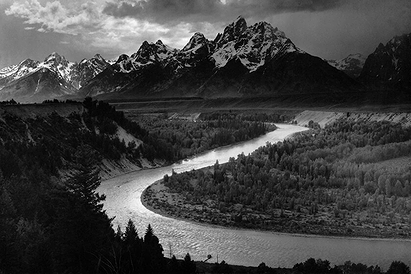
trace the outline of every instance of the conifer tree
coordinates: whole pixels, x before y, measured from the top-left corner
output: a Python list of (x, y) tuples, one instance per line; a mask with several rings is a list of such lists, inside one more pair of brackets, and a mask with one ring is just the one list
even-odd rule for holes
[(136, 228), (132, 220), (129, 218), (125, 231), (123, 240), (124, 244), (125, 253), (124, 260), (124, 267), (127, 273), (134, 273), (141, 268), (142, 242), (138, 235)]
[(154, 235), (154, 231), (149, 223), (144, 238), (144, 244), (143, 249), (144, 251), (142, 255), (143, 261), (143, 272), (152, 273), (159, 273), (163, 272), (164, 268), (164, 262), (163, 249), (159, 241), (158, 237)]
[(111, 242), (114, 238), (114, 232), (111, 226), (111, 221), (104, 211), (102, 202), (106, 197), (95, 192), (100, 183), (100, 179), (95, 165), (98, 158), (90, 147), (86, 146), (80, 147), (75, 156), (76, 160), (76, 171), (72, 177), (66, 183), (64, 188), (57, 194), (58, 208), (56, 224), (53, 237), (56, 243), (57, 268), (66, 271), (70, 271), (76, 273), (98, 273), (100, 268), (99, 263), (111, 245)]

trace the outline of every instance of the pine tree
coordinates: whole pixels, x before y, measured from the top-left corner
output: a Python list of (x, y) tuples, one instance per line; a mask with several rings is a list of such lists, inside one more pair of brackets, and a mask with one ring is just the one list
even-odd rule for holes
[(149, 223), (144, 237), (143, 252), (142, 256), (143, 260), (143, 272), (152, 273), (162, 273), (164, 269), (164, 262), (163, 249), (159, 241), (158, 237), (154, 235), (154, 231)]
[(392, 262), (387, 272), (385, 273), (390, 274), (410, 274), (410, 270), (408, 266), (402, 262), (400, 261), (396, 261)]
[(187, 274), (191, 274), (196, 273), (196, 266), (194, 262), (194, 261), (191, 260), (191, 256), (187, 253), (181, 265), (181, 273)]
[(125, 252), (124, 250), (125, 257), (124, 255), (124, 267), (127, 273), (134, 273), (143, 266), (141, 266), (142, 246), (142, 242), (138, 235), (137, 231), (134, 224), (132, 220), (130, 219), (127, 224), (123, 239)]
[(173, 255), (169, 263), (169, 273), (174, 274), (181, 273), (180, 267), (178, 262), (175, 256)]
[(72, 178), (68, 180), (63, 188), (59, 192), (55, 193), (57, 219), (53, 233), (53, 239), (56, 244), (54, 255), (56, 253), (57, 269), (75, 273), (97, 273), (100, 269), (99, 263), (104, 255), (109, 249), (114, 238), (114, 232), (111, 226), (111, 221), (104, 211), (102, 202), (106, 197), (95, 192), (100, 183), (100, 179), (95, 165), (98, 158), (90, 147), (81, 146), (75, 156), (77, 165), (76, 170)]

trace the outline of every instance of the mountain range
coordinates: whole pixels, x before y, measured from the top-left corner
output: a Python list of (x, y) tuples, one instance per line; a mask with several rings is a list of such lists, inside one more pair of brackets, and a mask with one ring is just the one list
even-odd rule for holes
[(69, 62), (62, 56), (55, 52), (53, 52), (42, 62), (27, 59), (16, 65), (7, 67), (0, 70), (0, 99), (5, 100), (13, 98), (16, 100), (26, 102), (36, 102), (48, 99), (58, 98), (58, 97), (76, 94), (83, 85), (110, 66), (111, 65), (98, 54), (89, 60), (85, 59), (78, 63)]
[(69, 62), (63, 57), (54, 52), (42, 62), (27, 59), (16, 65), (0, 69), (0, 100), (14, 99), (25, 102), (38, 102), (46, 99), (61, 98), (82, 98), (90, 96), (106, 99), (171, 98), (179, 97), (228, 98), (266, 97), (280, 95), (291, 95), (316, 93), (328, 96), (345, 92), (361, 92), (368, 89), (409, 89), (411, 80), (410, 35), (395, 37), (385, 45), (380, 44), (375, 51), (366, 59), (359, 54), (350, 55), (344, 59), (327, 61), (312, 55), (299, 48), (280, 30), (265, 22), (261, 22), (248, 26), (244, 18), (239, 17), (212, 40), (206, 39), (203, 34), (196, 32), (182, 49), (171, 48), (159, 40), (155, 43), (143, 42), (137, 51), (129, 56), (125, 54), (120, 55), (116, 61), (107, 61), (98, 54), (89, 60), (85, 59), (78, 63)]

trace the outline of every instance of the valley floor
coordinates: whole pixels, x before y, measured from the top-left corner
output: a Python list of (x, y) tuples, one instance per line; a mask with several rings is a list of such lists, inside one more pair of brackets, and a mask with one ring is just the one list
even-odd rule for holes
[[(269, 215), (265, 213), (248, 209), (245, 215), (250, 219), (246, 222), (236, 222), (235, 219), (237, 212), (235, 208), (224, 211), (218, 209), (215, 205), (215, 201), (210, 200), (199, 203), (188, 202), (184, 196), (178, 193), (172, 193), (162, 180), (156, 182), (144, 191), (141, 200), (144, 206), (156, 213), (168, 217), (206, 224), (249, 229), (266, 230), (285, 233), (336, 236), (376, 238), (411, 238), (411, 233), (410, 226), (408, 221), (391, 225), (386, 225), (376, 222), (373, 224), (360, 221), (362, 213), (354, 214), (346, 218), (335, 217), (333, 209), (336, 205), (329, 205), (316, 214), (310, 214), (307, 212), (298, 212), (287, 210), (278, 210), (275, 214)], [(243, 205), (237, 205), (239, 208)]]
[[(270, 215), (248, 208), (242, 217), (247, 222), (240, 222), (236, 221), (243, 205), (237, 205), (238, 208), (232, 207), (220, 210), (215, 201), (211, 200), (206, 200), (194, 202), (187, 199), (183, 194), (171, 192), (161, 179), (145, 190), (141, 198), (143, 204), (152, 211), (165, 216), (207, 224), (250, 229), (267, 230), (286, 233), (357, 237), (382, 238), (411, 238), (410, 220), (402, 218), (400, 221), (392, 223), (386, 221), (384, 216), (374, 216), (375, 221), (371, 222), (363, 220), (370, 219), (367, 212), (353, 212), (344, 217), (334, 213), (335, 204), (319, 205), (318, 213), (300, 212), (279, 209)], [(302, 126), (307, 126), (310, 121), (317, 123), (322, 127), (341, 118), (354, 121), (382, 121), (399, 122), (406, 126), (411, 126), (411, 113), (401, 112), (375, 112), (374, 110), (365, 112), (353, 112), (351, 108), (345, 112), (338, 110), (334, 111), (320, 110), (306, 110), (296, 115), (293, 122)], [(410, 165), (411, 157), (402, 157), (378, 163), (382, 166), (393, 165)]]

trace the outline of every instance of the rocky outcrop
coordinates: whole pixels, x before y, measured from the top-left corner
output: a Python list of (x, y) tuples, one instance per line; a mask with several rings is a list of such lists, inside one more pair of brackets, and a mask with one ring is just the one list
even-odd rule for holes
[(411, 90), (411, 34), (408, 34), (392, 38), (386, 45), (380, 44), (373, 53), (369, 55), (365, 63), (359, 79), (362, 82), (372, 89), (380, 89)]

